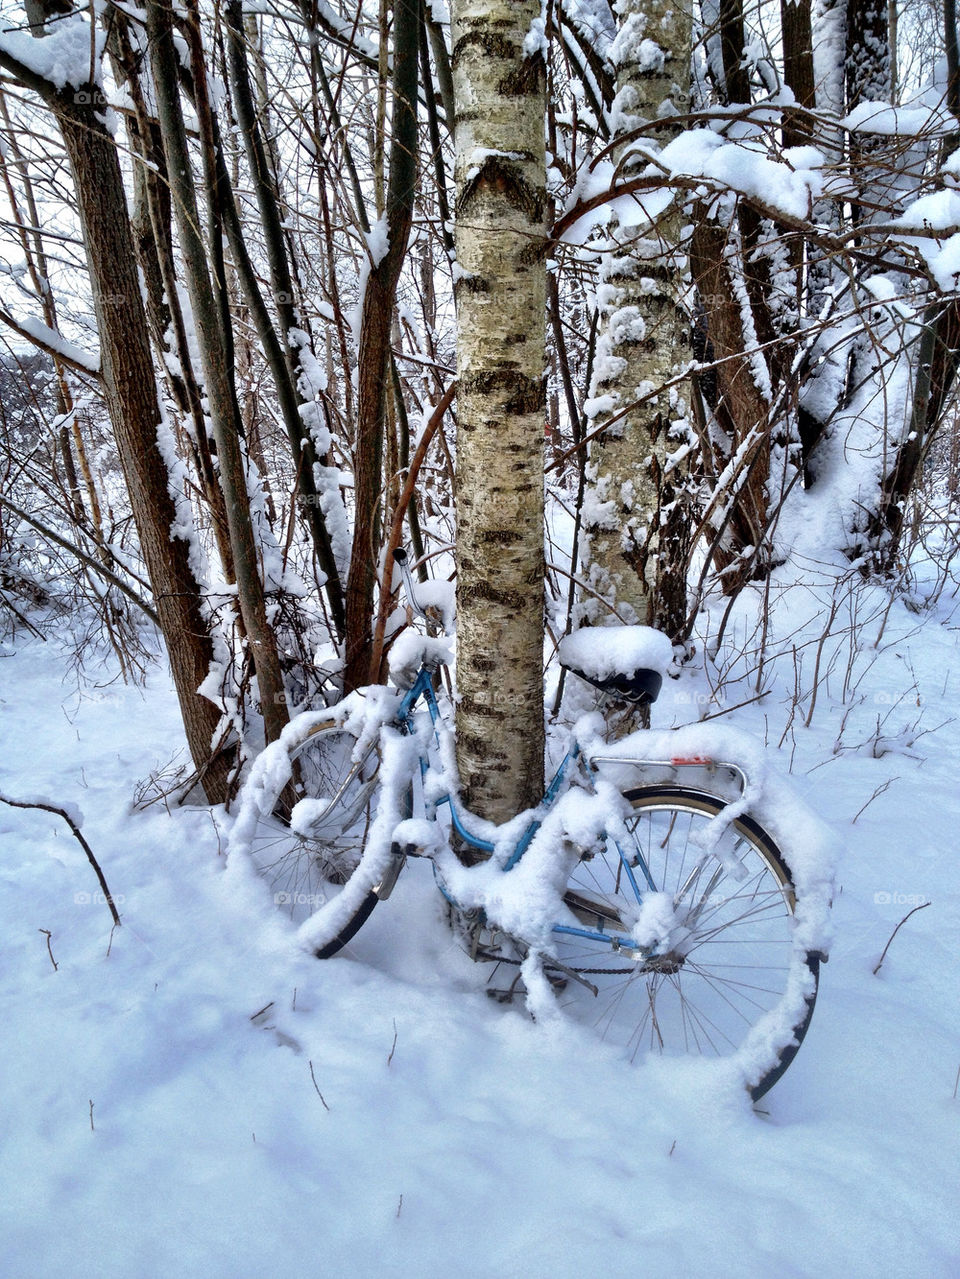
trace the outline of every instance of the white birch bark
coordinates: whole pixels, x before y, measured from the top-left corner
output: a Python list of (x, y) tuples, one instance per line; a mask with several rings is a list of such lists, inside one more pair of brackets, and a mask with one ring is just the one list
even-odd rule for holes
[[(693, 438), (683, 377), (691, 359), (690, 320), (685, 304), (687, 263), (683, 243), (684, 215), (680, 200), (675, 200), (638, 226), (613, 225), (599, 293), (604, 323), (589, 404), (592, 431), (607, 418), (617, 418), (592, 448), (588, 477), (591, 482), (584, 513), (586, 574), (594, 591), (626, 621), (658, 625), (678, 638), (685, 619), (689, 523), (687, 454)], [(691, 18), (688, 0), (619, 0), (620, 29), (610, 54), (617, 68), (618, 93), (615, 108), (621, 133), (652, 121), (642, 140), (653, 151), (677, 133), (671, 117), (687, 112), (690, 89)], [(646, 157), (626, 158), (621, 149), (623, 177), (645, 166)], [(601, 621), (595, 601), (585, 608)]]
[(453, 75), (456, 110), (456, 226), (458, 337), (457, 536), (457, 761), (467, 803), (488, 820), (503, 821), (541, 797), (543, 776), (543, 618), (544, 596), (543, 500), (545, 292), (545, 81), (540, 0), (455, 0), (452, 5)]

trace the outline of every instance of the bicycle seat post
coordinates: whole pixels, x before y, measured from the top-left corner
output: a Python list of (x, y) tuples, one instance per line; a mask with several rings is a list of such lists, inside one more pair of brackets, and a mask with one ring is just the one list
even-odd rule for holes
[(414, 612), (423, 619), (426, 625), (428, 635), (435, 637), (438, 628), (436, 621), (418, 599), (414, 582), (410, 569), (406, 549), (397, 547), (393, 552), (394, 560), (400, 571), (408, 601)]

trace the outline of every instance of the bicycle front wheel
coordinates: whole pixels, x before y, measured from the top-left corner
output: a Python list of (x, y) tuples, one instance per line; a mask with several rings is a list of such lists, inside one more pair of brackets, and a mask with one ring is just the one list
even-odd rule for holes
[[(257, 780), (262, 792), (258, 798), (259, 816), (249, 844), (249, 853), (259, 873), (267, 882), (277, 907), (298, 925), (342, 891), (359, 866), (370, 825), (378, 781), (379, 755), (376, 743), (359, 753), (356, 735), (330, 720), (311, 727), (302, 738), (288, 748), (292, 777), (284, 782), (284, 769)], [(373, 888), (365, 893), (335, 936), (315, 953), (322, 959), (334, 955), (354, 936), (379, 900)]]
[[(752, 1053), (750, 1092), (755, 1101), (777, 1081), (794, 1056), (810, 1022), (817, 989), (819, 954), (797, 953), (794, 940), (795, 895), (789, 871), (773, 839), (755, 821), (743, 816), (725, 829), (719, 845), (708, 855), (698, 838), (725, 805), (710, 794), (673, 787), (652, 787), (624, 792), (633, 809), (628, 818), (629, 846), (618, 849), (612, 841), (584, 856), (571, 874), (564, 900), (570, 914), (555, 933), (557, 959), (596, 988), (597, 994), (578, 982), (568, 981), (561, 997), (570, 1012), (634, 1058), (646, 1052), (724, 1057), (739, 1051), (758, 1023), (776, 1024), (769, 1042)], [(668, 941), (658, 944), (653, 955), (636, 944), (635, 935), (644, 901), (653, 892), (671, 927)], [(645, 863), (653, 888), (642, 872)]]

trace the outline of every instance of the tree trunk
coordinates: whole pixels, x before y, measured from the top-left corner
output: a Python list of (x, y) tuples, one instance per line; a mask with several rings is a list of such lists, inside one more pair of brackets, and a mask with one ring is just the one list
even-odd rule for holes
[[(845, 71), (846, 87), (846, 107), (848, 112), (865, 103), (886, 103), (890, 101), (891, 78), (888, 21), (888, 0), (848, 0), (847, 11)], [(900, 174), (891, 171), (889, 138), (853, 130), (849, 136), (849, 158), (851, 171), (863, 200), (852, 204), (851, 213), (855, 224), (880, 216), (896, 202), (891, 197)]]
[(816, 104), (816, 84), (814, 72), (812, 27), (810, 0), (781, 0), (780, 9), (783, 46), (783, 64), (784, 80), (802, 110), (784, 110), (783, 145), (785, 149), (809, 144), (813, 132), (813, 121), (806, 112), (812, 111)]
[(943, 422), (943, 410), (955, 380), (960, 350), (960, 309), (952, 300), (929, 304), (924, 315), (925, 323), (918, 346), (912, 408), (908, 427), (897, 447), (892, 450), (886, 473), (881, 479), (880, 494), (876, 510), (870, 513), (866, 531), (873, 552), (872, 563), (877, 572), (893, 573), (901, 557), (907, 505), (919, 479), (924, 461)]
[[(228, 33), (227, 52), (236, 115), (240, 128), (265, 240), (273, 297), (279, 319), (284, 368), (273, 372), (289, 385), (278, 387), (284, 419), (291, 442), (296, 472), (295, 483), (301, 495), (300, 509), (311, 535), (318, 562), (325, 578), (324, 587), (336, 631), (342, 638), (345, 627), (344, 603), (340, 577), (317, 486), (317, 471), (320, 461), (314, 437), (306, 427), (296, 395), (298, 379), (305, 378), (302, 360), (294, 358), (294, 349), (301, 350), (306, 335), (295, 349), (292, 335), (305, 334), (307, 324), (297, 313), (293, 275), (283, 228), (283, 215), (274, 171), (259, 124), (246, 53), (247, 30), (244, 23), (241, 0), (229, 0), (225, 7)], [(310, 411), (316, 412), (311, 393), (306, 401)]]
[[(54, 332), (60, 332), (55, 293), (47, 286), (50, 276), (48, 259), (41, 230), (42, 223), (26, 156), (22, 152), (9, 114), (6, 93), (0, 88), (0, 111), (7, 129), (7, 147), (10, 155), (0, 156), (0, 170), (13, 217), (14, 228), (22, 247), (27, 268), (43, 313), (44, 324)], [(107, 553), (103, 538), (100, 503), (81, 432), (64, 361), (55, 351), (52, 355), (56, 382), (56, 410), (61, 422), (58, 432), (58, 440), (72, 512), (77, 525), (92, 534), (101, 561)], [(11, 173), (15, 166), (26, 207), (27, 217), (22, 216)], [(79, 475), (83, 477), (90, 517), (84, 508)]]
[[(267, 742), (276, 740), (289, 718), (275, 637), (268, 622), (256, 543), (251, 522), (245, 464), (240, 444), (229, 345), (221, 308), (224, 280), (210, 280), (204, 244), (199, 231), (199, 214), (179, 97), (177, 63), (168, 7), (156, 0), (147, 5), (147, 25), (158, 114), (183, 259), (184, 273), (193, 313), (211, 421), (218, 455), (242, 618), (257, 680)], [(199, 96), (203, 85), (203, 67), (194, 67), (195, 83)], [(205, 104), (198, 96), (197, 110), (201, 125), (206, 117)], [(204, 136), (205, 157), (210, 160), (210, 140)]]
[(387, 249), (373, 260), (364, 293), (361, 318), (355, 476), (355, 527), (346, 595), (346, 658), (345, 687), (350, 690), (377, 678), (378, 672), (371, 669), (373, 606), (380, 542), (383, 459), (387, 398), (390, 391), (390, 336), (398, 281), (409, 238), (416, 184), (418, 59), (421, 0), (399, 0), (395, 7), (393, 65), (393, 124), (386, 203)]
[[(721, 502), (727, 513), (723, 533), (713, 552), (724, 593), (733, 595), (749, 578), (761, 576), (769, 565), (769, 554), (761, 550), (767, 537), (770, 444), (768, 423), (770, 406), (757, 384), (754, 361), (758, 358), (755, 339), (745, 333), (743, 309), (747, 304), (734, 280), (741, 267), (742, 241), (732, 251), (727, 238), (733, 229), (705, 219), (698, 221), (692, 234), (690, 256), (692, 273), (705, 306), (716, 390), (711, 407), (724, 441), (711, 468), (717, 476), (727, 470), (729, 478)], [(731, 266), (731, 251), (738, 260)]]
[(501, 823), (540, 798), (543, 779), (543, 620), (544, 600), (543, 489), (545, 322), (545, 68), (540, 50), (523, 45), (541, 11), (539, 0), (455, 0), (452, 9), (454, 95), (456, 103), (456, 196), (458, 420), (457, 451), (457, 762), (467, 804), (487, 819)]
[[(659, 626), (676, 640), (684, 634), (687, 617), (686, 579), (690, 546), (690, 487), (688, 454), (694, 440), (682, 381), (691, 356), (690, 318), (682, 305), (686, 246), (681, 243), (685, 221), (682, 205), (674, 200), (653, 223), (639, 229), (614, 226), (603, 277), (604, 320), (593, 390), (596, 426), (603, 416), (618, 416), (592, 450), (589, 475), (594, 489), (584, 524), (587, 535), (587, 574), (593, 588), (623, 619)], [(613, 51), (618, 60), (618, 103), (627, 128), (646, 122), (645, 146), (667, 143), (678, 131), (669, 116), (688, 111), (691, 28), (690, 6), (625, 0), (618, 7), (622, 25)], [(648, 162), (642, 158), (620, 165), (624, 177)]]
[[(200, 388), (194, 372), (177, 285), (172, 226), (172, 205), (161, 136), (156, 122), (148, 113), (140, 77), (140, 60), (131, 43), (126, 17), (115, 17), (111, 47), (116, 77), (130, 95), (135, 110), (125, 118), (131, 154), (140, 162), (133, 164), (133, 194), (131, 226), (144, 280), (148, 323), (179, 412), (192, 420), (193, 438), (181, 431), (180, 436), (192, 456), (201, 491), (209, 507), (211, 521), (224, 579), (229, 585), (236, 582), (223, 494), (216, 472)], [(174, 354), (179, 369), (172, 370), (166, 354)]]
[[(776, 233), (745, 200), (737, 200), (734, 219), (721, 202), (707, 211), (700, 204), (691, 243), (691, 263), (705, 317), (706, 335), (715, 365), (716, 400), (711, 406), (720, 431), (707, 433), (717, 445), (713, 473), (728, 477), (722, 502), (726, 509), (720, 537), (712, 549), (723, 592), (735, 595), (747, 580), (764, 575), (771, 563), (767, 535), (770, 468), (769, 401), (792, 364), (773, 320), (770, 301), (780, 283), (771, 277), (771, 247)], [(750, 104), (751, 91), (742, 0), (721, 0), (720, 13), (724, 100), (728, 107)]]
[(169, 487), (169, 474), (158, 445), (159, 408), (148, 333), (126, 200), (115, 143), (99, 115), (100, 94), (96, 85), (58, 91), (4, 54), (0, 63), (40, 95), (53, 112), (62, 134), (73, 176), (95, 303), (104, 391), (129, 494), (133, 516), (168, 653), (190, 751), (210, 802), (224, 802), (228, 788), (228, 761), (222, 753), (212, 754), (221, 712), (196, 690), (210, 673), (214, 650), (201, 606), (201, 591), (190, 564), (190, 543), (177, 533), (178, 515)]

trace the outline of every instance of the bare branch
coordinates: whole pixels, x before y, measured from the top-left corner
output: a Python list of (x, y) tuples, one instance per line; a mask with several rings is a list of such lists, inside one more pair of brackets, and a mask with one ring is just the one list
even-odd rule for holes
[(902, 926), (914, 913), (925, 908), (931, 904), (929, 901), (919, 904), (912, 909), (902, 918), (893, 931), (884, 949), (878, 962), (872, 971), (875, 976), (878, 973), (893, 940)]
[(12, 799), (0, 793), (0, 801), (12, 807), (23, 809), (37, 809), (58, 815), (64, 819), (83, 849), (96, 874), (105, 899), (109, 907), (115, 926), (120, 925), (121, 921), (101, 868), (94, 854), (75, 821), (65, 809), (42, 801), (20, 801)]
[(138, 594), (102, 563), (88, 554), (11, 501), (6, 494), (0, 496), (0, 503), (4, 504), (16, 515), (52, 541), (73, 555), (89, 568), (107, 580), (132, 601), (155, 625), (160, 626), (159, 616)]

